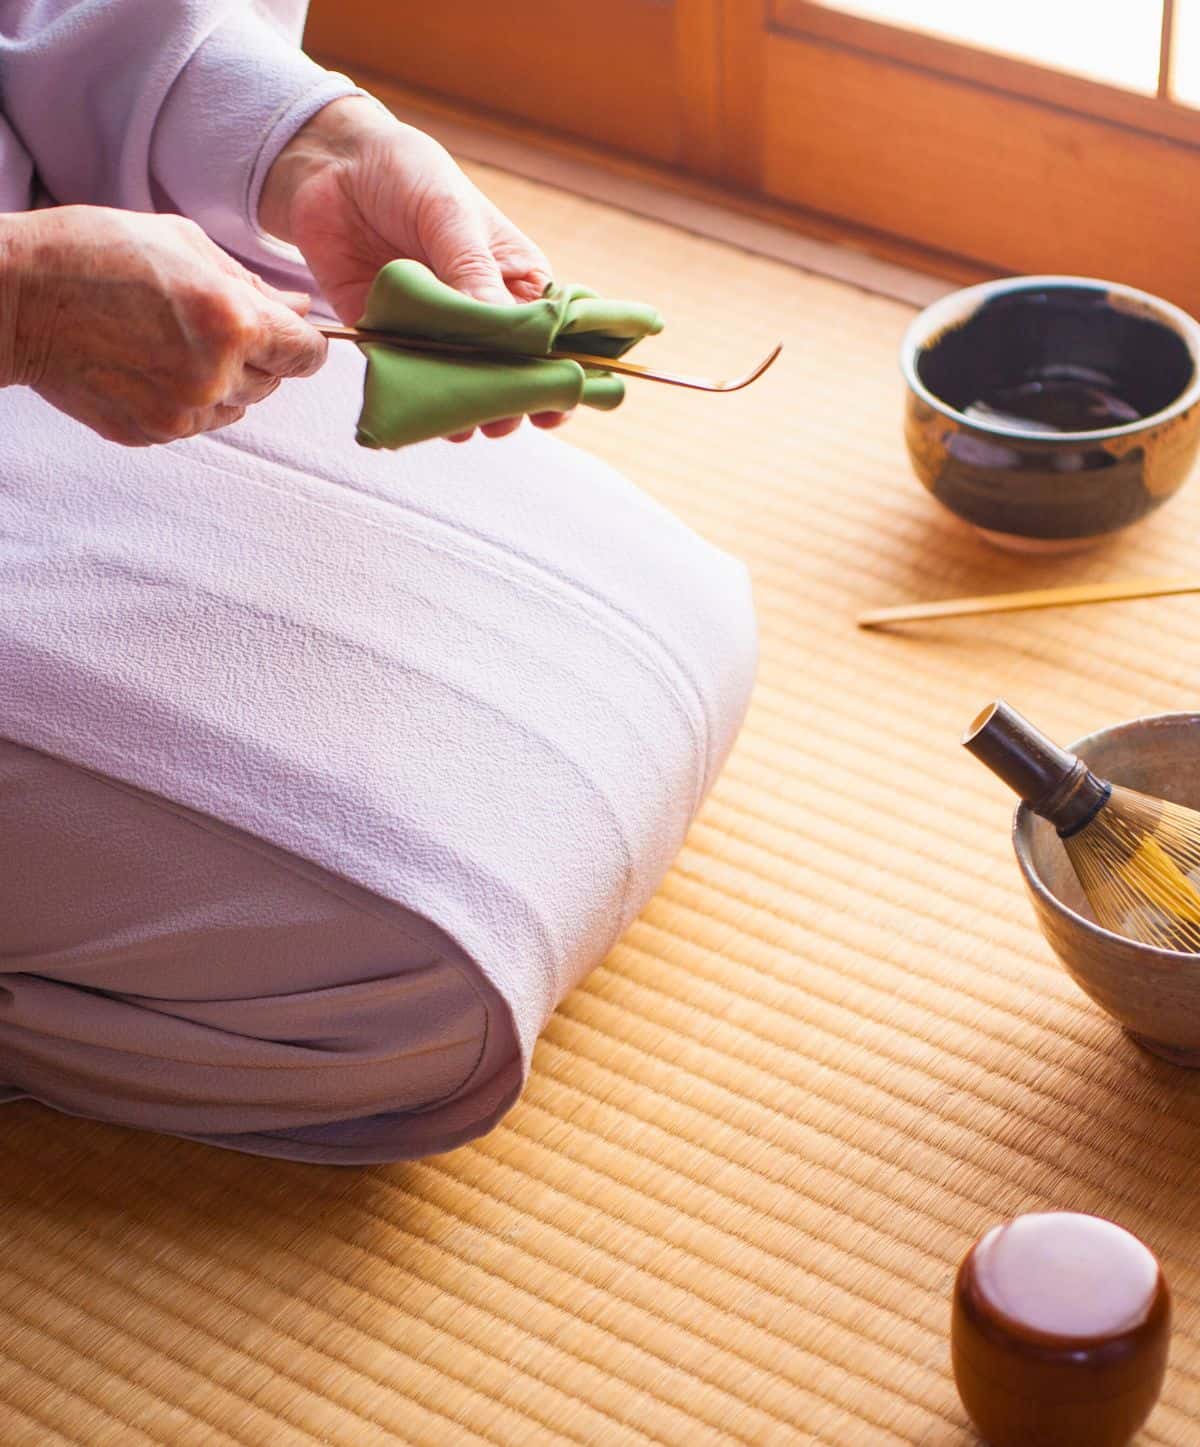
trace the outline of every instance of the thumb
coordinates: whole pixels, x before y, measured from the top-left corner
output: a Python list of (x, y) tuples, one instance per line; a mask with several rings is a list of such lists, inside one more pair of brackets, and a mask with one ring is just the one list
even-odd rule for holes
[(246, 352), (246, 363), (270, 377), (302, 377), (311, 375), (323, 365), (327, 351), (327, 342), (323, 335), (284, 304), (266, 302), (260, 315), (259, 327)]
[(273, 293), (274, 299), (290, 309), (298, 315), (304, 317), (308, 315), (312, 307), (312, 298), (309, 293), (296, 291), (275, 289)]
[(444, 282), (481, 302), (499, 305), (512, 305), (513, 298), (506, 286), (498, 263), (492, 252), (487, 236), (479, 219), (467, 211), (459, 210), (441, 229), (431, 259), (435, 271)]
[(311, 309), (312, 297), (306, 292), (281, 289), (272, 285), (255, 272), (247, 272), (248, 277), (263, 296), (287, 307), (298, 315), (306, 316)]

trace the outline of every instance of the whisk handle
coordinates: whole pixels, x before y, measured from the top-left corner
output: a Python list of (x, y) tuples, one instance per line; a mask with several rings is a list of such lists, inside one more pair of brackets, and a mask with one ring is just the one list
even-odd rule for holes
[(1111, 786), (1094, 776), (1081, 759), (1056, 745), (1003, 700), (997, 700), (976, 717), (962, 740), (965, 747), (1016, 792), (1035, 812), (1053, 822), (1064, 838), (1086, 826), (1111, 795)]

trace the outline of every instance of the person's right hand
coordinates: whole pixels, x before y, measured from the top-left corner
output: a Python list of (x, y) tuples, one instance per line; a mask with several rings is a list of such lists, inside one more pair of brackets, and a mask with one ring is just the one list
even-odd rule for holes
[(322, 365), (328, 344), (303, 318), (310, 300), (306, 295), (276, 291), (224, 252), (194, 223), (175, 215), (152, 215), (86, 206), (64, 206), (0, 217), (0, 384), (24, 384), (108, 440), (132, 446), (168, 442), (227, 425), (275, 389), (282, 378), (310, 375)]

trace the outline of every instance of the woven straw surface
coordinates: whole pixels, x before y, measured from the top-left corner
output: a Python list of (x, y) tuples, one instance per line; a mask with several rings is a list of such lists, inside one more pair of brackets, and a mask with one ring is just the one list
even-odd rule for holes
[(782, 337), (785, 359), (750, 391), (714, 399), (636, 383), (620, 413), (579, 418), (571, 432), (753, 568), (762, 630), (761, 680), (744, 736), (675, 869), (621, 945), (550, 1023), (524, 1100), (487, 1141), (420, 1165), (356, 1171), (275, 1163), (58, 1116), (26, 1102), (0, 1111), (0, 1434), (4, 1447), (90, 1444), (640, 1443), (968, 1444), (948, 1368), (948, 1298), (955, 1264), (977, 1233), (1010, 1212), (1057, 1206), (1113, 1215), (1163, 1256), (1178, 1308), (1168, 1387), (1141, 1441), (1184, 1445), (1198, 1441), (1200, 1078), (1145, 1057), (1070, 983), (1036, 933), (1007, 843), (1009, 800), (956, 743), (976, 709), (1001, 692), (1065, 740), (1134, 714), (1194, 706), (1200, 601), (1181, 599), (941, 625), (889, 636), (855, 633), (854, 611), (886, 602), (1107, 576), (1184, 573), (1191, 564), (1200, 492), (1184, 493), (1133, 537), (1077, 559), (1020, 563), (975, 542), (918, 489), (902, 455), (896, 350), (908, 309), (536, 184), (476, 169), (481, 182), (545, 245), (561, 275), (659, 303), (672, 325), (645, 353), (685, 368), (730, 372)]

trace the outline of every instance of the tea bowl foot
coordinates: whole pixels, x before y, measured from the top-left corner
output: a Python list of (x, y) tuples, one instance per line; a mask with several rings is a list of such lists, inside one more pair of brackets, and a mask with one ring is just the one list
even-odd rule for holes
[(1200, 1068), (1200, 1049), (1196, 1048), (1174, 1046), (1163, 1042), (1155, 1041), (1127, 1030), (1126, 1033), (1133, 1042), (1150, 1053), (1176, 1066), (1195, 1069)]

